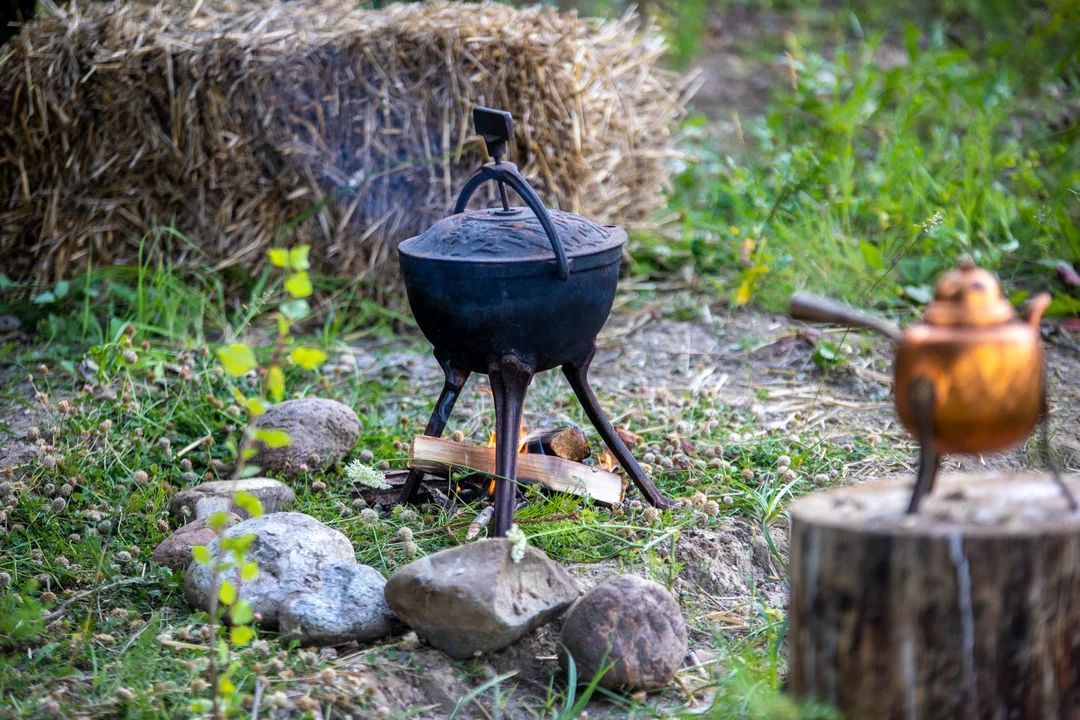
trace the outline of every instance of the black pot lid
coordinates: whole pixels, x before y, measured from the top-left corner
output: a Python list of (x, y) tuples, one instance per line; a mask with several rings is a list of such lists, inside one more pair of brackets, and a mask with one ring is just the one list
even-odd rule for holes
[[(528, 207), (511, 207), (508, 211), (498, 208), (471, 210), (445, 218), (420, 235), (400, 242), (399, 253), (410, 257), (481, 263), (552, 260), (554, 255), (550, 241), (535, 214)], [(581, 216), (556, 210), (549, 210), (550, 217), (568, 258), (590, 255), (621, 246), (627, 240), (625, 230), (613, 225), (600, 225)]]

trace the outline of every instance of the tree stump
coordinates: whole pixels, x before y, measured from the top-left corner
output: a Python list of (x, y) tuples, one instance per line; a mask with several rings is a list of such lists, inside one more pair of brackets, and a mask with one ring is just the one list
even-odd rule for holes
[[(842, 711), (847, 720), (1024, 719), (1043, 720), (1080, 718), (1080, 514), (1072, 514), (1048, 474), (1026, 474), (1017, 476), (943, 476), (916, 516), (904, 515), (912, 484), (893, 482), (839, 488), (802, 498), (791, 506), (789, 657), (788, 689), (796, 696), (820, 700)], [(1080, 476), (1064, 478), (1074, 492), (1080, 491)]]

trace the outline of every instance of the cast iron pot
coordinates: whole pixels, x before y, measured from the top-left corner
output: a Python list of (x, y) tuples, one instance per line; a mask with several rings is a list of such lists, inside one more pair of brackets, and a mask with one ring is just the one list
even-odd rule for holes
[[(548, 211), (513, 163), (500, 162), (482, 167), (464, 186), (453, 213), (419, 236), (404, 241), (399, 245), (400, 262), (410, 306), (420, 328), (434, 347), (443, 350), (456, 366), (485, 374), (493, 362), (506, 355), (515, 355), (537, 373), (581, 360), (589, 352), (611, 309), (616, 292), (625, 231), (613, 225), (600, 225), (568, 212)], [(465, 210), (474, 191), (488, 179), (507, 184), (525, 201), (527, 208), (518, 207)]]

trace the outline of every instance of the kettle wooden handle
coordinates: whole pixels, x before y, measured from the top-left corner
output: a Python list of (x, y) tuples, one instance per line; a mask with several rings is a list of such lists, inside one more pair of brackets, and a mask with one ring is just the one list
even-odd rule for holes
[(807, 321), (832, 323), (874, 331), (896, 342), (901, 338), (901, 331), (898, 326), (881, 317), (856, 310), (835, 300), (800, 291), (792, 296), (789, 306), (789, 314), (792, 318)]

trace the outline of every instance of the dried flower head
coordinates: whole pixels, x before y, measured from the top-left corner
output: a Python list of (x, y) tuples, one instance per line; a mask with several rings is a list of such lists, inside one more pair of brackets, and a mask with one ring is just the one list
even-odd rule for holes
[(650, 524), (654, 522), (658, 519), (659, 515), (658, 509), (652, 506), (649, 506), (644, 509), (643, 513), (643, 517), (646, 523)]
[(413, 540), (413, 533), (411, 529), (407, 527), (401, 527), (397, 532), (394, 538), (395, 541), (400, 542), (407, 542)]
[(707, 498), (703, 492), (697, 492), (691, 497), (690, 502), (691, 506), (698, 509), (704, 508), (707, 502)]
[(138, 470), (133, 474), (132, 478), (136, 485), (143, 486), (148, 482), (149, 478), (148, 473), (142, 470)]
[(133, 560), (131, 553), (127, 551), (120, 551), (116, 554), (115, 558), (118, 563), (122, 565), (130, 564)]
[(373, 524), (379, 522), (379, 516), (377, 512), (370, 508), (366, 508), (360, 511), (359, 518), (366, 524)]
[(747, 481), (750, 481), (754, 479), (755, 475), (752, 469), (748, 468), (743, 468), (740, 472), (742, 478)]
[(317, 492), (321, 492), (326, 490), (327, 486), (325, 482), (319, 481), (314, 481), (311, 486), (313, 491)]
[(513, 524), (506, 537), (511, 543), (511, 558), (515, 564), (521, 561), (524, 556), (527, 544), (527, 537), (522, 529), (517, 524)]
[(358, 460), (354, 460), (346, 466), (344, 471), (346, 476), (355, 481), (367, 486), (375, 489), (386, 490), (390, 489), (390, 485), (386, 480), (384, 473), (379, 470)]
[(782, 455), (777, 458), (777, 462), (778, 468), (783, 469), (787, 468), (791, 464), (791, 460), (790, 456), (786, 455)]
[(706, 502), (703, 508), (704, 511), (707, 516), (713, 517), (719, 514), (719, 504), (715, 501), (711, 500)]
[(57, 497), (51, 502), (50, 507), (50, 511), (56, 514), (60, 513), (66, 508), (67, 504), (67, 500), (63, 497)]

